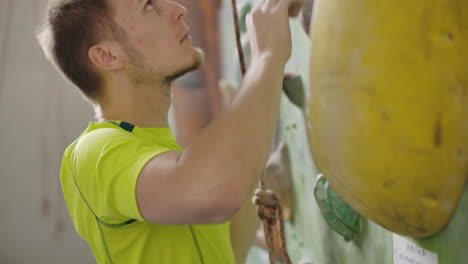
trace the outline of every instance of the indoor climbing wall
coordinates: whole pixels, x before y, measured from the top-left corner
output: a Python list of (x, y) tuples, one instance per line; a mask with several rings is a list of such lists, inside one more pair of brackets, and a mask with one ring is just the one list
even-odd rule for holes
[[(286, 228), (288, 246), (293, 263), (340, 264), (400, 264), (410, 263), (431, 264), (435, 263), (444, 264), (468, 263), (468, 252), (465, 240), (468, 236), (468, 191), (464, 192), (453, 217), (449, 225), (441, 232), (427, 239), (416, 239), (400, 236), (389, 231), (362, 216), (353, 237), (348, 241), (331, 227), (336, 219), (325, 218), (314, 196), (314, 189), (319, 173), (309, 149), (307, 134), (307, 125), (314, 127), (314, 123), (309, 124), (304, 109), (292, 103), (285, 94), (282, 99), (281, 104), (280, 127), (278, 133), (288, 144), (291, 155), (295, 198), (295, 208), (294, 221), (288, 223)], [(304, 84), (305, 90), (305, 98), (309, 97), (310, 74), (309, 61), (312, 44), (308, 36), (304, 31), (298, 19), (291, 20), (293, 39), (293, 54), (286, 71), (301, 75)], [(235, 48), (234, 34), (229, 5), (224, 5), (223, 10), (223, 44), (222, 48), (225, 60), (224, 71), (225, 82), (235, 87), (239, 85), (239, 72), (236, 55), (232, 52)], [(268, 263), (268, 257), (264, 250), (255, 247), (250, 253), (247, 263)], [(255, 4), (255, 1), (246, 0), (240, 2), (239, 11), (245, 13), (248, 5)], [(246, 40), (244, 35), (244, 45)]]

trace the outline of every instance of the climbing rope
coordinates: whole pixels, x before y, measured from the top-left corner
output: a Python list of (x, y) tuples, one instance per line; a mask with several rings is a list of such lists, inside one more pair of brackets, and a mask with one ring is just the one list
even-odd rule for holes
[(236, 42), (238, 54), (241, 70), (242, 77), (244, 77), (244, 76), (246, 72), (246, 68), (242, 46), (241, 41), (239, 18), (237, 10), (237, 4), (236, 0), (232, 0), (232, 5), (234, 24), (235, 26)]
[[(284, 227), (284, 221), (282, 212), (282, 208), (277, 197), (274, 193), (274, 201), (278, 201), (274, 206), (258, 205), (257, 213), (262, 223), (266, 242), (269, 254), (270, 264), (274, 264), (275, 257), (274, 254), (274, 243), (275, 233), (278, 232), (279, 234), (280, 251), (282, 259), (282, 263), (292, 264), (287, 250)], [(232, 6), (234, 23), (235, 27), (236, 41), (242, 77), (244, 77), (246, 72), (246, 68), (241, 41), (239, 19), (236, 0), (232, 0)], [(264, 180), (265, 170), (261, 174), (259, 181), (260, 190), (267, 190)]]

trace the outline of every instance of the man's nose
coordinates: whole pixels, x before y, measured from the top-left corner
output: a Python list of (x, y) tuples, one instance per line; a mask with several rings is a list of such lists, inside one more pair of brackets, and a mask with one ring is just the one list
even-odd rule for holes
[(171, 17), (174, 23), (177, 23), (181, 21), (184, 16), (185, 16), (187, 12), (187, 8), (182, 5), (178, 4), (179, 3), (172, 2), (173, 6), (173, 11)]

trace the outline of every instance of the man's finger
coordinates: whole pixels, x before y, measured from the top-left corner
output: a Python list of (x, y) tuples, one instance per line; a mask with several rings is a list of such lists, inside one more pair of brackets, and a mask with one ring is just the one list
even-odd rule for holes
[(295, 0), (278, 0), (278, 7), (283, 8), (289, 8), (289, 7), (292, 3)]

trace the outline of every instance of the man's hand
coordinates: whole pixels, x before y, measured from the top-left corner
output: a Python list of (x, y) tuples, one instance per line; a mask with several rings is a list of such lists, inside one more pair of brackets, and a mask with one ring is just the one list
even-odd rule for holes
[(246, 18), (248, 35), (252, 51), (252, 59), (265, 57), (274, 58), (281, 64), (285, 64), (291, 55), (291, 35), (289, 21), (289, 8), (293, 2), (293, 0), (264, 0), (258, 4)]

